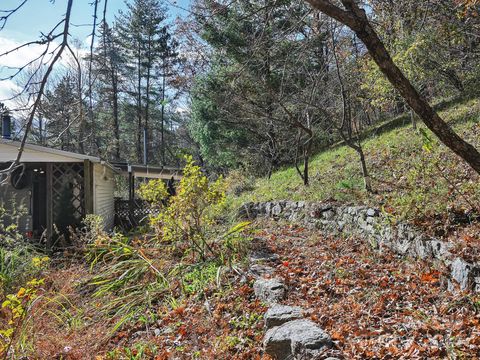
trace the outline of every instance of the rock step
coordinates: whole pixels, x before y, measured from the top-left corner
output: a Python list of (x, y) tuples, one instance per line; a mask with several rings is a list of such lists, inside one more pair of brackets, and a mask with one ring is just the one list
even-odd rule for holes
[(300, 307), (283, 305), (276, 304), (268, 309), (264, 316), (265, 326), (267, 330), (272, 328), (278, 326), (282, 325), (287, 322), (303, 318), (303, 312)]
[(262, 278), (257, 279), (253, 286), (256, 297), (262, 301), (268, 304), (275, 304), (284, 299), (286, 292), (286, 287), (282, 281), (278, 278), (268, 279)]
[(332, 346), (332, 341), (329, 335), (312, 321), (304, 319), (300, 319), (287, 322), (280, 326), (274, 327), (267, 331), (264, 338), (264, 342), (265, 352), (276, 360), (297, 359), (306, 359), (311, 358), (319, 354), (323, 350)]

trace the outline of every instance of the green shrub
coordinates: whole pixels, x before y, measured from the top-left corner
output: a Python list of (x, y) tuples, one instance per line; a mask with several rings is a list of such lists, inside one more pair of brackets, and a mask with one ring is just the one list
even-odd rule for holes
[(189, 156), (183, 172), (183, 176), (178, 186), (176, 196), (171, 197), (167, 205), (162, 207), (158, 202), (165, 198), (164, 194), (165, 190), (163, 183), (153, 182), (153, 184), (148, 183), (140, 188), (140, 193), (146, 200), (157, 199), (154, 205), (160, 209), (159, 213), (150, 217), (150, 223), (155, 232), (157, 239), (172, 244), (178, 248), (182, 248), (187, 252), (200, 255), (203, 260), (208, 254), (217, 255), (210, 242), (209, 231), (214, 224), (215, 213), (220, 209), (225, 200), (224, 182), (221, 177), (216, 181), (212, 182), (202, 173), (200, 167), (194, 164), (193, 159)]

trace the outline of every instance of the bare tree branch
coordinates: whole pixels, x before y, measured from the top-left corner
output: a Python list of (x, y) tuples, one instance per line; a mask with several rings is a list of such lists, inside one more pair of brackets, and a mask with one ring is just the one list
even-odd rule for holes
[(7, 22), (11, 15), (12, 15), (23, 7), (28, 0), (23, 0), (16, 8), (8, 10), (0, 10), (0, 13), (6, 14), (1, 16), (0, 17), (0, 31), (3, 30)]
[(65, 14), (63, 34), (62, 42), (59, 47), (54, 57), (50, 62), (41, 82), (39, 90), (37, 94), (30, 113), (24, 133), (18, 153), (17, 157), (15, 161), (12, 165), (15, 166), (20, 164), (21, 159), (27, 139), (29, 133), (37, 110), (41, 102), (42, 97), (48, 80), (51, 73), (55, 65), (61, 57), (64, 50), (68, 45), (69, 29), (70, 20), (73, 0), (68, 0), (66, 14)]

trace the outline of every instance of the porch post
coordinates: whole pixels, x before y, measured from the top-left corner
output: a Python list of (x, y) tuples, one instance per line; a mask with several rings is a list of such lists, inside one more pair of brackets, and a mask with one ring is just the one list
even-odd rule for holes
[(132, 202), (133, 200), (133, 185), (132, 187), (133, 181), (133, 176), (131, 167), (129, 164), (128, 169), (128, 180), (129, 198), (129, 202)]
[(94, 174), (93, 163), (88, 160), (84, 160), (84, 175), (85, 207), (85, 214), (94, 214), (94, 178), (93, 180)]
[(53, 183), (53, 168), (52, 163), (46, 163), (46, 244), (47, 250), (51, 250), (53, 243)]
[(134, 183), (135, 179), (134, 174), (130, 165), (128, 165), (128, 172), (129, 176), (128, 180), (129, 190), (129, 203), (128, 201), (129, 209), (129, 216), (130, 222), (132, 218), (133, 220), (134, 212), (134, 196), (135, 198), (134, 190)]

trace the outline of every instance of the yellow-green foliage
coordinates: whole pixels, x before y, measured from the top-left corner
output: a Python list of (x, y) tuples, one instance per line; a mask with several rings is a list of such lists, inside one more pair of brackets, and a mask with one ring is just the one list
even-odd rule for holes
[(141, 185), (139, 189), (139, 193), (142, 198), (147, 201), (153, 204), (160, 205), (162, 201), (167, 198), (168, 194), (166, 187), (162, 179), (155, 179)]
[[(20, 288), (16, 294), (9, 294), (3, 302), (1, 308), (7, 313), (7, 320), (4, 326), (0, 326), (0, 356), (5, 356), (6, 359), (11, 348), (12, 348), (20, 333), (23, 329), (25, 325), (25, 318), (33, 302), (37, 297), (37, 292), (39, 287), (44, 284), (44, 280), (33, 279), (24, 286)], [(39, 261), (42, 262), (48, 262), (49, 258), (45, 257)]]
[(158, 195), (163, 193), (164, 185), (157, 184), (158, 189), (153, 185), (146, 185), (145, 189), (149, 189), (146, 195), (157, 199), (157, 204), (160, 209), (159, 213), (150, 217), (150, 223), (159, 239), (174, 244), (186, 244), (190, 246), (189, 250), (197, 253), (204, 257), (207, 250), (213, 252), (213, 250), (209, 244), (207, 234), (214, 221), (214, 215), (225, 201), (224, 183), (222, 178), (212, 182), (202, 173), (200, 167), (194, 164), (192, 157), (186, 157), (187, 162), (183, 172), (183, 176), (177, 188), (177, 194), (171, 198), (166, 206), (161, 207), (160, 201), (165, 197)]

